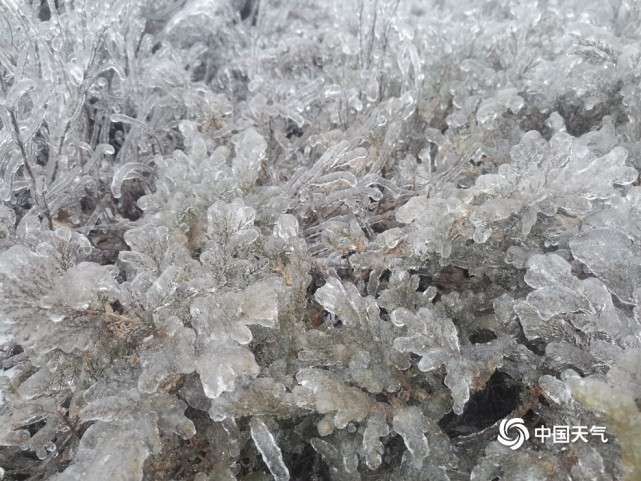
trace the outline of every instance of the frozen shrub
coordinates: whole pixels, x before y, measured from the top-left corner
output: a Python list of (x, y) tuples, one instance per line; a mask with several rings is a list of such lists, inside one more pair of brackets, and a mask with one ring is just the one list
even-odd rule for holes
[[(343, 2), (232, 0), (41, 0), (5, 0), (0, 9), (0, 480), (17, 480), (376, 481), (549, 480), (636, 480), (640, 478), (641, 314), (640, 102), (641, 8), (634, 2), (590, 2), (351, 0)], [(594, 436), (568, 445), (534, 438), (537, 427), (602, 426), (607, 443)], [(521, 418), (530, 437), (515, 451), (497, 437), (508, 418)]]

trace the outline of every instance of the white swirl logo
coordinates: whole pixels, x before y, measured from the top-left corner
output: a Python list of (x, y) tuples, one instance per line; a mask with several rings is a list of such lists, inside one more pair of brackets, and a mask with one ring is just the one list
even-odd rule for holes
[[(522, 446), (525, 441), (529, 439), (530, 435), (528, 430), (522, 418), (515, 418), (511, 419), (503, 419), (500, 424), (499, 429), (498, 441), (502, 444), (514, 450), (516, 450)], [(508, 433), (511, 429), (514, 429), (518, 432), (515, 438), (508, 437)]]

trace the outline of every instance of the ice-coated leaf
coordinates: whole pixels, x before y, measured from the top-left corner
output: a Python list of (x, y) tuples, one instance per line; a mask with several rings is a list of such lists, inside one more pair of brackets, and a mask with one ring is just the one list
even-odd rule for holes
[(570, 264), (563, 258), (553, 253), (544, 255), (537, 255), (530, 257), (527, 263), (528, 270), (525, 275), (524, 279), (532, 288), (540, 288), (552, 285), (565, 287), (570, 289), (576, 286), (576, 279), (572, 276)]
[(312, 185), (315, 187), (321, 187), (326, 192), (333, 192), (352, 187), (355, 187), (358, 183), (358, 178), (350, 172), (340, 171), (331, 173), (318, 177)]
[(43, 367), (29, 377), (19, 385), (17, 390), (20, 395), (20, 398), (25, 400), (34, 398), (41, 395), (43, 393), (47, 393), (51, 394), (50, 384), (49, 379), (52, 373), (45, 367)]
[(53, 292), (49, 295), (43, 297), (45, 304), (53, 306), (61, 306), (61, 310), (71, 309), (77, 311), (81, 311), (91, 308), (100, 308), (100, 297), (113, 298), (120, 290), (115, 280), (118, 271), (111, 266), (100, 266), (94, 263), (82, 262), (65, 271), (57, 283)]
[(600, 479), (604, 481), (610, 481), (613, 479), (611, 474), (608, 473), (604, 460), (598, 450), (591, 446), (583, 444), (577, 446), (577, 457), (579, 460), (571, 469), (571, 474), (573, 478), (580, 479)]
[(263, 280), (258, 282), (239, 292), (231, 292), (205, 297), (200, 297), (193, 300), (190, 309), (195, 328), (199, 335), (207, 335), (210, 339), (220, 341), (232, 340), (242, 344), (249, 344), (252, 339), (251, 331), (247, 326), (253, 324), (268, 327), (274, 327), (278, 316), (278, 292), (280, 285), (278, 281)]
[[(613, 339), (620, 342), (632, 342), (638, 332), (635, 321), (628, 317), (614, 306), (611, 296), (602, 282), (596, 278), (578, 279), (571, 274), (569, 263), (553, 252), (543, 255), (534, 255), (528, 260), (525, 281), (537, 289), (528, 295), (525, 302), (519, 301), (515, 308), (527, 337), (531, 338), (542, 337), (549, 340), (556, 338), (572, 340), (571, 329), (567, 322), (584, 332), (605, 332)], [(567, 320), (558, 316), (565, 315)]]
[(130, 427), (136, 427), (141, 437), (154, 452), (159, 449), (159, 437), (161, 433), (169, 435), (177, 434), (184, 439), (189, 439), (195, 435), (195, 428), (191, 420), (185, 417), (184, 412), (187, 405), (173, 395), (165, 393), (143, 394), (138, 389), (134, 388), (90, 401), (80, 412), (80, 417), (85, 421), (98, 421)]
[(519, 317), (520, 323), (527, 338), (532, 339), (541, 338), (546, 340), (571, 336), (570, 332), (572, 328), (568, 323), (561, 319), (554, 317), (547, 321), (543, 320), (536, 309), (528, 303), (524, 301), (519, 301), (514, 304), (514, 311)]
[(37, 88), (38, 86), (37, 82), (32, 79), (27, 78), (23, 78), (15, 83), (11, 88), (3, 102), (0, 102), (0, 106), (11, 108), (15, 107), (15, 105), (20, 99), (23, 96), (28, 92)]
[(335, 221), (325, 224), (321, 237), (322, 242), (327, 246), (332, 249), (343, 253), (352, 251), (361, 252), (368, 243), (367, 239), (357, 221), (354, 219), (348, 222), (339, 222)]
[(119, 255), (120, 260), (132, 266), (137, 273), (149, 272), (155, 280), (166, 268), (186, 267), (192, 259), (188, 250), (182, 245), (172, 240), (168, 228), (164, 226), (158, 226), (151, 224), (147, 224), (130, 229), (124, 234), (124, 240), (130, 246), (131, 251), (121, 251)]
[[(0, 203), (0, 233), (3, 237), (7, 237), (11, 231), (12, 233), (15, 227), (16, 217), (15, 212), (7, 205)], [(1, 190), (1, 183), (0, 188)]]
[(487, 174), (479, 177), (476, 181), (476, 187), (482, 192), (492, 195), (498, 195), (510, 186), (509, 181), (504, 177), (498, 174)]
[[(373, 328), (377, 323), (380, 328), (375, 330), (377, 337), (372, 337), (372, 331), (361, 327), (345, 327), (340, 330), (331, 330), (327, 333), (315, 331), (308, 333), (307, 338), (308, 346), (298, 354), (298, 359), (318, 365), (324, 365), (341, 367), (347, 365), (348, 369), (347, 377), (352, 382), (372, 393), (377, 393), (385, 391), (394, 392), (400, 387), (396, 373), (398, 369), (406, 369), (410, 366), (407, 356), (396, 351), (389, 351), (384, 347), (392, 342), (393, 334), (389, 325), (379, 318), (371, 322)], [(348, 349), (348, 344), (352, 344), (352, 350)]]
[(542, 318), (546, 320), (559, 313), (570, 313), (580, 311), (594, 312), (592, 307), (586, 297), (570, 289), (558, 286), (554, 287), (543, 287), (535, 291), (527, 296), (527, 302), (534, 307)]
[(151, 167), (148, 165), (136, 162), (130, 162), (124, 164), (116, 170), (111, 183), (111, 191), (113, 196), (117, 199), (121, 197), (122, 193), (122, 184), (127, 180), (135, 179), (141, 177), (143, 173), (148, 173), (153, 171)]
[(427, 308), (421, 308), (416, 315), (405, 309), (401, 308), (392, 313), (392, 321), (395, 325), (408, 327), (408, 331), (411, 335), (407, 337), (399, 337), (394, 342), (394, 347), (400, 351), (410, 351), (424, 356), (419, 365), (420, 369), (427, 371), (437, 368), (447, 360), (451, 354), (459, 352), (458, 331), (450, 319), (439, 315), (435, 315), (434, 311)]
[[(0, 0), (0, 445), (0, 479), (262, 481), (279, 480), (384, 481), (513, 480), (518, 481), (639, 480), (639, 371), (641, 340), (641, 202), (641, 36), (638, 0), (399, 1), (121, 0)], [(608, 441), (559, 443), (532, 439), (535, 426), (606, 425)], [(516, 451), (496, 439), (499, 417), (529, 416), (530, 439)]]
[(229, 204), (219, 201), (210, 206), (207, 212), (207, 233), (209, 237), (220, 245), (234, 247), (237, 245), (243, 245), (251, 243), (257, 238), (258, 234), (252, 227), (254, 223), (256, 213), (254, 209), (245, 205), (243, 201), (237, 198)]
[[(212, 444), (211, 455), (212, 460), (210, 465), (207, 470), (209, 476), (201, 477), (204, 481), (238, 481), (234, 474), (235, 470), (235, 461), (238, 457), (239, 453), (239, 445), (241, 442), (239, 429), (235, 422), (231, 421), (223, 423), (213, 423), (212, 427), (206, 431), (208, 440)], [(265, 473), (265, 477), (270, 476)]]
[(245, 183), (252, 184), (258, 176), (267, 148), (267, 144), (262, 136), (254, 128), (250, 128), (233, 138), (233, 142), (235, 147), (235, 156), (232, 162), (232, 167), (234, 174)]
[(111, 392), (104, 396), (95, 396), (100, 394), (98, 390), (94, 390), (89, 402), (80, 412), (80, 418), (84, 420), (98, 421), (120, 426), (135, 430), (153, 453), (158, 453), (161, 447), (160, 436), (178, 434), (184, 439), (190, 439), (195, 433), (194, 425), (184, 414), (187, 405), (175, 396), (165, 393), (156, 393), (148, 396), (140, 393), (135, 387), (122, 391), (112, 388)]
[(382, 462), (382, 456), (385, 450), (384, 446), (380, 439), (388, 435), (390, 431), (383, 412), (376, 411), (368, 417), (366, 426), (363, 435), (362, 455), (369, 469), (374, 470), (378, 469)]
[(181, 271), (178, 266), (168, 266), (153, 283), (145, 293), (146, 307), (151, 311), (159, 309), (166, 305), (170, 302), (172, 296), (178, 288), (179, 284), (179, 278)]
[(641, 286), (641, 264), (639, 260), (641, 253), (638, 247), (629, 236), (620, 231), (600, 229), (593, 229), (583, 233), (572, 240), (570, 244), (574, 256), (589, 267), (588, 268), (604, 282), (612, 292), (624, 302), (633, 303), (633, 291), (635, 287)]
[[(524, 134), (520, 142), (511, 151), (512, 163), (500, 165), (497, 174), (485, 174), (477, 178), (475, 187), (481, 192), (494, 198), (475, 207), (470, 219), (477, 229), (477, 233), (488, 230), (490, 225), (513, 214), (523, 213), (526, 218), (522, 224), (523, 234), (528, 235), (536, 219), (536, 212), (542, 212), (551, 216), (559, 207), (574, 215), (584, 215), (591, 206), (590, 201), (596, 199), (606, 199), (616, 195), (615, 185), (625, 185), (634, 182), (637, 176), (636, 170), (625, 165), (627, 150), (617, 146), (601, 158), (594, 154), (580, 141), (563, 132), (556, 133), (548, 143), (535, 130)], [(489, 236), (482, 236), (477, 242), (484, 242)]]
[(336, 412), (333, 421), (335, 428), (342, 429), (352, 420), (359, 421), (367, 416), (371, 407), (371, 402), (366, 394), (359, 389), (348, 386), (330, 372), (317, 369), (302, 369), (297, 373), (296, 378), (303, 388), (312, 394), (311, 403), (320, 414)]
[(641, 474), (641, 443), (638, 433), (641, 428), (641, 416), (637, 406), (637, 402), (630, 393), (623, 391), (620, 387), (611, 385), (593, 377), (582, 378), (578, 377), (571, 377), (566, 382), (572, 393), (574, 398), (584, 405), (601, 412), (622, 446), (622, 460), (623, 468), (626, 472), (627, 479), (637, 479)]
[(7, 421), (5, 425), (15, 432), (19, 437), (22, 437), (21, 429), (38, 422), (46, 421), (47, 419), (55, 417), (54, 411), (57, 404), (60, 400), (58, 396), (52, 395), (56, 389), (51, 390), (47, 389), (46, 391), (40, 391), (42, 395), (38, 398), (28, 399), (19, 399), (12, 403), (12, 408), (10, 411), (5, 408), (3, 410), (3, 421)]
[(50, 256), (54, 262), (56, 262), (60, 269), (65, 270), (85, 259), (92, 251), (92, 246), (89, 240), (84, 236), (68, 228), (57, 228), (52, 232), (45, 231), (42, 235), (41, 242), (36, 245), (35, 250), (39, 255), (46, 256)]
[(424, 256), (431, 253), (435, 253), (445, 258), (449, 258), (451, 251), (451, 242), (455, 235), (454, 230), (456, 224), (462, 220), (466, 214), (463, 203), (456, 197), (444, 198), (417, 196), (411, 198), (407, 203), (397, 210), (396, 218), (400, 223), (411, 224), (405, 241), (415, 255)]
[(424, 434), (424, 420), (423, 415), (418, 407), (405, 407), (395, 414), (393, 421), (393, 427), (394, 431), (401, 435), (409, 452), (413, 458), (420, 464), (424, 458), (426, 458), (430, 451), (427, 439)]
[(144, 463), (150, 452), (141, 435), (135, 429), (99, 422), (90, 426), (84, 434), (74, 458), (72, 464), (61, 473), (53, 476), (52, 479), (56, 481), (84, 481), (88, 479), (99, 481), (111, 481), (116, 479), (124, 481), (141, 481), (143, 477), (143, 469)]
[(245, 347), (217, 341), (208, 341), (196, 361), (196, 369), (201, 379), (205, 393), (210, 398), (215, 399), (224, 392), (234, 391), (239, 380), (257, 377), (261, 371), (251, 351)]
[(138, 380), (138, 387), (143, 392), (154, 393), (163, 379), (172, 374), (187, 374), (195, 370), (196, 351), (195, 346), (196, 336), (192, 329), (184, 327), (180, 320), (175, 317), (171, 317), (158, 326), (161, 331), (151, 342), (148, 348), (140, 354), (140, 361), (143, 371)]
[(488, 128), (492, 127), (493, 121), (500, 116), (507, 110), (506, 107), (500, 104), (493, 99), (488, 99), (483, 102), (479, 107), (477, 114), (477, 121), (481, 124)]
[[(401, 308), (412, 310), (427, 306), (435, 296), (437, 291), (435, 286), (431, 285), (423, 292), (419, 291), (420, 275), (416, 274), (411, 274), (406, 269), (400, 268), (394, 268), (391, 273), (388, 283), (387, 289), (383, 290), (377, 300), (377, 304), (393, 314), (394, 310)], [(393, 316), (391, 321), (394, 322)]]
[(372, 296), (362, 297), (355, 286), (350, 283), (343, 284), (338, 278), (330, 277), (324, 286), (315, 293), (316, 300), (329, 312), (336, 314), (343, 324), (340, 330), (333, 330), (307, 333), (307, 347), (299, 353), (299, 359), (327, 365), (347, 366), (349, 370), (348, 379), (352, 382), (376, 394), (385, 390), (391, 392), (395, 391), (400, 387), (396, 373), (398, 369), (406, 369), (409, 365), (407, 357), (397, 351), (389, 349), (395, 334), (390, 323), (382, 320), (379, 314), (379, 308)]
[(390, 249), (394, 248), (402, 241), (405, 236), (404, 231), (400, 228), (394, 228), (386, 230), (377, 236), (377, 242), (386, 247)]
[[(403, 370), (409, 368), (409, 361), (406, 355), (394, 351), (390, 352), (385, 350), (384, 345), (391, 342), (392, 334), (388, 328), (386, 333), (381, 330), (386, 340), (372, 339), (370, 332), (360, 329), (347, 329), (340, 331), (331, 330), (329, 335), (322, 333), (309, 333), (308, 337), (309, 347), (299, 353), (298, 358), (303, 361), (311, 362), (317, 365), (333, 365), (339, 367), (347, 366), (346, 378), (371, 393), (379, 393), (384, 391), (393, 392), (397, 391), (400, 386), (399, 381), (395, 373), (399, 369)], [(354, 347), (351, 351), (346, 345), (353, 342)]]
[(428, 372), (445, 365), (448, 373), (445, 382), (450, 389), (454, 404), (453, 411), (458, 414), (462, 413), (464, 405), (469, 399), (470, 392), (469, 387), (480, 370), (471, 362), (465, 359), (461, 354), (457, 328), (440, 307), (436, 309), (432, 308), (422, 308), (415, 314), (403, 308), (398, 309), (393, 312), (391, 318), (394, 325), (407, 327), (407, 336), (398, 337), (393, 344), (394, 348), (402, 352), (412, 352), (422, 357), (417, 366), (421, 371)]
[(283, 462), (282, 453), (275, 440), (265, 423), (261, 418), (253, 417), (250, 422), (251, 435), (257, 448), (261, 454), (263, 460), (268, 467), (275, 481), (288, 481), (290, 478), (289, 471)]
[(470, 398), (470, 388), (478, 374), (478, 368), (471, 362), (462, 357), (456, 358), (450, 359), (446, 362), (447, 375), (444, 382), (450, 389), (452, 398), (454, 402), (452, 409), (454, 413), (459, 414), (463, 413), (464, 407), (467, 402)]
[(154, 404), (152, 404), (152, 408), (156, 411), (158, 418), (157, 424), (161, 434), (165, 436), (177, 435), (184, 440), (188, 440), (194, 437), (196, 430), (194, 423), (188, 418), (185, 415), (186, 404), (181, 400), (176, 400), (175, 396), (166, 396), (159, 401), (155, 400)]
[(641, 372), (638, 367), (641, 365), (641, 348), (629, 348), (621, 354), (607, 374), (607, 379), (610, 384), (624, 391), (636, 399), (641, 399)]
[(290, 214), (282, 214), (279, 218), (274, 228), (274, 234), (284, 240), (288, 240), (294, 238), (298, 235), (299, 228), (299, 224), (297, 218)]
[(315, 296), (316, 300), (329, 312), (333, 313), (343, 322), (348, 325), (353, 324), (365, 323), (367, 308), (364, 299), (362, 298), (353, 284), (348, 284), (344, 285), (340, 280), (334, 277), (330, 277), (327, 281), (325, 285), (316, 291)]
[(428, 207), (428, 198), (425, 196), (416, 196), (411, 198), (400, 208), (396, 212), (396, 220), (405, 224), (409, 224), (418, 218)]
[(217, 421), (221, 421), (225, 419), (241, 417), (249, 415), (284, 417), (289, 417), (304, 411), (297, 404), (296, 396), (288, 392), (284, 385), (280, 384), (269, 378), (257, 378), (246, 384), (238, 387), (233, 391), (223, 393), (215, 399), (211, 400), (209, 412), (211, 418)]
[(241, 444), (243, 440), (241, 438), (242, 434), (240, 429), (234, 418), (227, 418), (220, 423), (224, 430), (227, 435), (227, 447), (230, 457), (236, 457), (240, 456), (241, 452)]
[(550, 375), (544, 375), (539, 378), (538, 383), (541, 388), (545, 393), (547, 397), (551, 399), (558, 404), (571, 402), (572, 398), (570, 391), (564, 382)]
[(566, 367), (569, 367), (580, 372), (591, 372), (597, 363), (595, 358), (591, 353), (587, 352), (565, 340), (553, 341), (548, 343), (545, 348), (546, 361), (559, 370)]
[(103, 302), (117, 297), (119, 290), (115, 277), (117, 269), (88, 262), (75, 262), (81, 257), (82, 244), (77, 244), (70, 232), (65, 239), (62, 232), (50, 233), (49, 242), (43, 242), (37, 246), (37, 252), (20, 245), (14, 246), (0, 254), (0, 299), (2, 303), (2, 313), (11, 323), (9, 330), (18, 342), (35, 355), (41, 355), (59, 347), (69, 353), (76, 348), (83, 349), (87, 347), (90, 339), (100, 327), (96, 320), (83, 317), (87, 310), (103, 311)]
[(341, 442), (339, 441), (337, 446), (327, 441), (317, 438), (313, 438), (309, 441), (312, 446), (325, 460), (330, 467), (332, 478), (338, 481), (360, 481), (361, 477), (357, 471), (358, 463), (358, 457), (354, 446), (347, 440)]
[(90, 158), (83, 167), (83, 171), (87, 172), (91, 172), (92, 170), (103, 156), (108, 155), (112, 155), (116, 152), (112, 145), (105, 143), (96, 146)]

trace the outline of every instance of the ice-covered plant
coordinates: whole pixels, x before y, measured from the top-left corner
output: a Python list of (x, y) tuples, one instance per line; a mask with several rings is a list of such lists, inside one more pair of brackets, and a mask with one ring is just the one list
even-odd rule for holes
[[(17, 480), (374, 481), (397, 480), (637, 480), (639, 472), (641, 310), (639, 69), (641, 9), (633, 2), (587, 2), (356, 0), (341, 2), (267, 0), (5, 0), (0, 9), (0, 480)], [(602, 426), (607, 443), (594, 436), (562, 444), (535, 438), (536, 429), (555, 426)], [(530, 436), (517, 451), (500, 443), (501, 420), (521, 417)]]

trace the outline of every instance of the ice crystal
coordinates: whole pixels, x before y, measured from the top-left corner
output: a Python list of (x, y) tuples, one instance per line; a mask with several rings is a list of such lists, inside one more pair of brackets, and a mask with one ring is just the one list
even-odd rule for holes
[(469, 220), (476, 226), (475, 241), (484, 242), (489, 236), (492, 223), (516, 213), (521, 216), (521, 227), (523, 234), (527, 235), (536, 221), (537, 214), (554, 215), (559, 208), (573, 216), (581, 216), (590, 211), (594, 200), (611, 198), (616, 195), (615, 185), (630, 184), (637, 178), (636, 170), (624, 164), (628, 154), (624, 148), (618, 147), (598, 158), (584, 143), (565, 133), (556, 133), (547, 143), (537, 131), (525, 134), (518, 145), (514, 146), (511, 152), (512, 162), (501, 165), (496, 174), (488, 174), (478, 177), (475, 186), (478, 191), (490, 197), (482, 205), (475, 209)]
[(394, 325), (407, 327), (409, 336), (400, 336), (394, 342), (395, 349), (404, 352), (413, 352), (422, 356), (417, 368), (423, 371), (430, 371), (436, 369), (445, 363), (448, 373), (445, 382), (452, 391), (452, 396), (454, 400), (454, 412), (460, 414), (469, 397), (469, 386), (478, 371), (473, 364), (461, 356), (457, 330), (452, 321), (437, 311), (426, 308), (420, 309), (416, 315), (406, 309), (400, 308), (393, 312), (391, 318)]
[[(377, 305), (372, 297), (363, 298), (358, 292), (355, 286), (351, 284), (344, 286), (337, 278), (330, 278), (324, 286), (315, 293), (316, 300), (339, 319), (345, 325), (340, 330), (330, 329), (324, 332), (310, 333), (307, 340), (309, 347), (299, 354), (299, 359), (306, 361), (320, 362), (332, 365), (346, 364), (348, 368), (348, 376), (350, 380), (374, 393), (386, 390), (392, 392), (399, 388), (399, 383), (394, 373), (394, 369), (406, 369), (409, 365), (407, 359), (398, 352), (387, 350), (394, 337), (391, 324), (380, 319)], [(351, 342), (351, 353), (348, 346)]]
[(564, 331), (572, 339), (571, 326), (587, 333), (598, 332), (606, 333), (614, 341), (637, 344), (638, 340), (638, 324), (614, 306), (611, 297), (602, 282), (594, 277), (580, 280), (571, 275), (571, 265), (556, 254), (532, 256), (528, 262), (528, 270), (525, 276), (525, 281), (537, 290), (530, 293), (525, 300), (516, 305), (515, 309), (519, 313), (526, 336), (533, 338), (538, 337), (557, 336), (552, 331)]
[[(85, 238), (60, 228), (32, 249), (21, 245), (15, 245), (0, 254), (0, 274), (3, 288), (0, 292), (5, 312), (13, 321), (11, 328), (18, 342), (35, 355), (41, 355), (53, 349), (59, 348), (68, 353), (75, 349), (83, 350), (88, 349), (97, 330), (91, 319), (91, 313), (104, 310), (104, 303), (117, 297), (119, 288), (114, 278), (117, 271), (113, 266), (103, 266), (81, 260), (87, 256), (87, 248), (91, 249)], [(36, 321), (40, 327), (34, 330), (29, 323)], [(58, 340), (49, 346), (50, 336)]]
[(396, 212), (396, 218), (399, 222), (410, 224), (414, 227), (408, 236), (407, 243), (415, 254), (422, 256), (432, 253), (436, 253), (445, 258), (449, 257), (451, 250), (451, 238), (456, 235), (453, 230), (455, 225), (464, 214), (464, 206), (457, 198), (440, 199), (430, 198), (426, 196), (418, 196), (412, 198)]
[(250, 424), (252, 437), (264, 460), (273, 476), (275, 481), (288, 481), (290, 478), (289, 472), (283, 461), (281, 452), (277, 445), (273, 436), (262, 419), (254, 417)]

